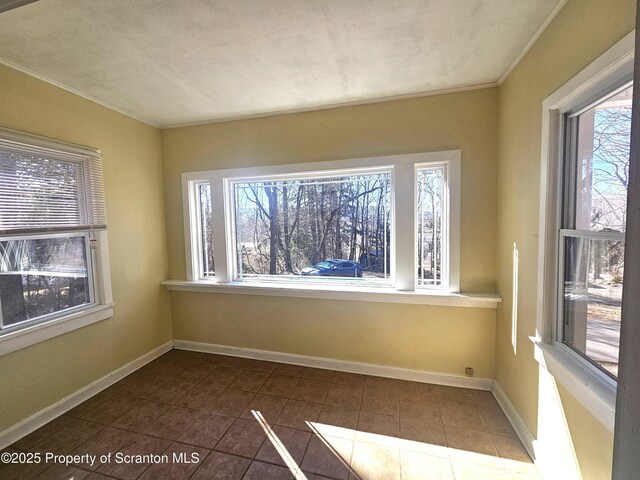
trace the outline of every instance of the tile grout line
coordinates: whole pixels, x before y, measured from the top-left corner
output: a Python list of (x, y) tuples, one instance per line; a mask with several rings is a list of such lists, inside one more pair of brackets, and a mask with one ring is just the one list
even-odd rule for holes
[[(332, 406), (326, 403), (328, 395), (332, 385), (350, 385), (341, 383), (335, 382), (335, 374), (342, 372), (334, 370), (330, 381), (326, 382), (321, 379), (306, 378), (304, 371), (300, 375), (277, 372), (277, 367), (270, 372), (264, 372), (252, 369), (249, 364), (242, 364), (237, 367), (233, 366), (233, 362), (230, 366), (223, 364), (213, 363), (201, 368), (205, 373), (198, 377), (195, 381), (191, 382), (187, 379), (182, 377), (183, 372), (179, 370), (189, 370), (188, 362), (185, 361), (182, 368), (176, 368), (173, 374), (173, 378), (155, 387), (145, 396), (136, 396), (128, 393), (124, 393), (128, 387), (123, 387), (119, 390), (113, 391), (113, 396), (130, 398), (136, 400), (137, 402), (108, 423), (101, 423), (98, 421), (85, 419), (80, 416), (75, 416), (67, 412), (63, 413), (71, 419), (89, 423), (102, 427), (71, 450), (73, 451), (81, 447), (91, 441), (94, 437), (107, 428), (123, 431), (144, 437), (156, 439), (170, 442), (168, 446), (163, 450), (163, 454), (174, 444), (179, 444), (202, 449), (208, 452), (197, 467), (189, 476), (189, 478), (196, 474), (200, 469), (206, 460), (214, 451), (219, 453), (249, 460), (248, 470), (253, 462), (261, 462), (271, 465), (282, 466), (272, 462), (256, 459), (256, 456), (266, 442), (268, 437), (264, 438), (258, 447), (255, 454), (251, 457), (247, 457), (215, 449), (231, 428), (240, 418), (243, 413), (257, 395), (264, 395), (269, 397), (282, 398), (285, 400), (283, 408), (278, 415), (274, 425), (277, 426), (279, 420), (288, 404), (293, 401), (314, 404), (320, 406), (320, 415), (325, 406)], [(229, 391), (248, 393), (252, 395), (244, 408), (237, 414), (222, 413), (215, 410), (211, 411), (212, 414), (230, 417), (234, 419), (230, 425), (224, 429), (216, 443), (213, 447), (205, 447), (179, 440), (179, 437), (192, 427), (190, 426), (186, 427), (176, 439), (168, 437), (159, 436), (155, 434), (146, 433), (146, 429), (141, 432), (113, 425), (116, 422), (138, 406), (144, 403), (153, 403), (162, 405), (168, 408), (152, 420), (149, 425), (155, 424), (170, 408), (178, 408), (194, 412), (203, 412), (208, 410), (191, 406), (181, 405), (176, 403), (204, 385), (218, 385), (221, 390), (213, 399), (214, 400)], [(328, 383), (328, 388), (322, 403), (318, 403), (314, 401), (300, 400), (293, 397), (294, 393), (301, 383), (303, 378), (318, 383)], [(269, 379), (277, 375), (294, 378), (296, 379), (295, 385), (292, 386), (287, 397), (260, 392)], [(193, 386), (184, 392), (180, 391), (181, 395), (176, 398), (173, 398), (170, 402), (163, 399), (150, 399), (150, 397), (172, 382), (179, 382), (181, 381), (193, 383)], [(252, 373), (261, 372), (269, 375), (256, 391), (252, 389), (246, 390), (237, 387), (232, 388), (233, 384), (244, 375)], [(223, 381), (219, 384), (214, 383), (210, 384), (206, 380), (213, 375), (217, 368), (221, 367), (238, 370), (232, 381), (227, 382)], [(360, 422), (363, 411), (364, 396), (367, 391), (367, 379), (371, 376), (364, 374), (354, 374), (362, 377), (363, 381), (360, 387), (358, 411), (356, 421), (356, 435), (359, 430)], [(482, 414), (478, 412), (478, 415), (484, 427), (484, 431), (489, 435), (492, 446), (498, 454), (498, 458), (506, 458), (500, 456), (491, 432)], [(448, 398), (434, 393), (434, 403), (436, 412), (440, 421), (441, 426), (444, 428), (444, 424), (438, 400), (447, 400)], [(400, 410), (400, 391), (395, 387), (396, 397), (394, 401), (398, 414), (397, 417), (399, 423), (402, 417)], [(352, 469), (354, 450), (355, 452), (356, 437), (354, 437), (351, 449), (351, 455), (348, 466), (349, 472), (357, 473)], [(400, 475), (402, 475), (402, 447), (401, 442), (402, 434), (399, 429), (399, 445)], [(307, 443), (303, 452), (298, 470), (302, 472), (302, 463), (308, 451), (312, 436)], [(152, 384), (154, 378), (161, 372), (161, 368), (159, 367), (146, 373), (153, 379), (149, 382)], [(472, 400), (468, 403), (473, 404), (475, 410), (482, 402), (477, 398), (472, 396)], [(125, 380), (153, 363), (150, 363), (124, 377), (120, 382)], [(92, 410), (101, 406), (105, 403), (111, 400), (113, 397), (104, 399), (91, 408)], [(32, 448), (53, 436), (56, 432), (53, 432), (38, 441)], [(207, 357), (228, 358), (237, 358), (227, 356), (206, 354)], [(307, 432), (295, 427), (286, 426), (286, 428), (303, 432)], [(387, 391), (383, 389), (370, 388), (369, 391), (373, 392), (378, 391)], [(150, 464), (139, 474), (142, 475), (154, 464)], [(448, 454), (449, 463), (453, 472), (452, 457)], [(314, 369), (314, 367), (303, 366), (304, 370), (308, 369)], [(72, 465), (83, 471), (87, 471), (80, 466)], [(206, 362), (197, 362), (198, 368)], [(129, 442), (119, 448), (124, 448), (132, 442)], [(448, 449), (449, 440), (446, 437), (446, 432), (445, 437)], [(86, 402), (95, 397), (95, 395), (84, 401)], [(506, 467), (503, 466), (500, 468), (505, 471)], [(270, 426), (271, 431), (274, 426)], [(153, 361), (159, 360), (161, 357)], [(461, 427), (468, 429), (468, 427)]]

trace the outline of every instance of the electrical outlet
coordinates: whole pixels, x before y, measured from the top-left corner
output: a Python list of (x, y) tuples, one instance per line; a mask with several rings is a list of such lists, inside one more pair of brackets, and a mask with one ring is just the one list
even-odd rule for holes
[(473, 376), (474, 374), (474, 369), (471, 367), (466, 367), (465, 370), (465, 374), (468, 376)]

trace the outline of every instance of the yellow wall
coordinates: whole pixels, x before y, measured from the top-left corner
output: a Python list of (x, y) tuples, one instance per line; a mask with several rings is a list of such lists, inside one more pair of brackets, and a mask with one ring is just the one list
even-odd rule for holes
[[(574, 473), (590, 480), (610, 477), (613, 436), (546, 372), (539, 369), (528, 337), (535, 333), (541, 101), (635, 27), (633, 0), (571, 0), (500, 88), (226, 123), (163, 130), (162, 132), (21, 73), (0, 65), (0, 126), (99, 148), (103, 151), (114, 296), (117, 314), (112, 318), (19, 351), (0, 357), (0, 431), (173, 338), (357, 361), (463, 375), (464, 366), (475, 366), (477, 376), (496, 378), (536, 439), (536, 450), (569, 479)], [(187, 171), (306, 162), (458, 148), (462, 149), (461, 288), (468, 292), (492, 292), (497, 287), (505, 302), (494, 310), (218, 294), (173, 292), (170, 297), (158, 283), (165, 278), (185, 278), (185, 265), (180, 174)], [(519, 250), (518, 353), (511, 346), (513, 244)]]
[[(543, 100), (633, 29), (635, 22), (635, 2), (631, 0), (570, 0), (499, 89), (498, 241), (498, 292), (505, 300), (498, 308), (496, 354), (496, 378), (538, 441), (542, 456), (553, 456), (554, 439), (569, 438), (583, 479), (610, 478), (612, 437), (565, 389), (549, 394), (547, 373), (541, 371), (533, 356), (533, 345), (527, 338), (535, 334), (539, 185), (542, 105)], [(519, 289), (517, 316), (517, 355), (511, 345), (512, 311), (512, 267), (514, 242), (519, 250)], [(563, 422), (558, 422), (550, 430), (548, 422), (555, 408), (565, 417), (566, 429)], [(572, 456), (564, 456), (561, 460), (572, 462)], [(567, 467), (576, 470), (575, 464)], [(558, 469), (566, 468), (557, 464)]]
[[(497, 92), (496, 88), (459, 93), (233, 122), (162, 130), (170, 277), (185, 278), (185, 263), (180, 173), (190, 171), (294, 163), (458, 148), (462, 149), (461, 248), (461, 290), (468, 292), (494, 292), (495, 285), (497, 114)], [(273, 298), (172, 292), (172, 317), (176, 339), (222, 344), (373, 363), (463, 375), (465, 366), (474, 366), (477, 376), (493, 377), (495, 311), (470, 308), (450, 308), (357, 302)]]
[(180, 339), (337, 359), (464, 375), (464, 366), (473, 366), (477, 376), (489, 377), (493, 375), (493, 348), (495, 324), (495, 310), (442, 307), (429, 307), (418, 305), (340, 301), (226, 294), (190, 293), (172, 292), (172, 310), (175, 338)]
[(169, 296), (160, 286), (160, 281), (167, 277), (167, 261), (164, 216), (160, 134), (158, 130), (29, 76), (0, 65), (0, 126), (98, 148), (102, 151), (105, 183), (112, 282), (116, 314), (111, 318), (18, 351), (0, 357), (0, 431), (59, 400), (171, 339), (172, 335), (169, 311)]

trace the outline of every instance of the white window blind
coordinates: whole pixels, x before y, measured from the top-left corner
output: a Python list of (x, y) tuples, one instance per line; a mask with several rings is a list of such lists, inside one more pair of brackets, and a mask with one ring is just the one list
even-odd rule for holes
[(0, 235), (27, 232), (50, 232), (70, 230), (97, 230), (106, 228), (106, 216), (100, 151), (57, 142), (39, 137), (0, 129)]

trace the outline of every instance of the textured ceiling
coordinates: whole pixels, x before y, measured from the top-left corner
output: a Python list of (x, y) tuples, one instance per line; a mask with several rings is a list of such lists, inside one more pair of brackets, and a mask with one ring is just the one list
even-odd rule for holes
[(43, 0), (0, 14), (0, 61), (91, 98), (159, 127), (314, 108), (496, 83), (562, 0), (133, 0)]

